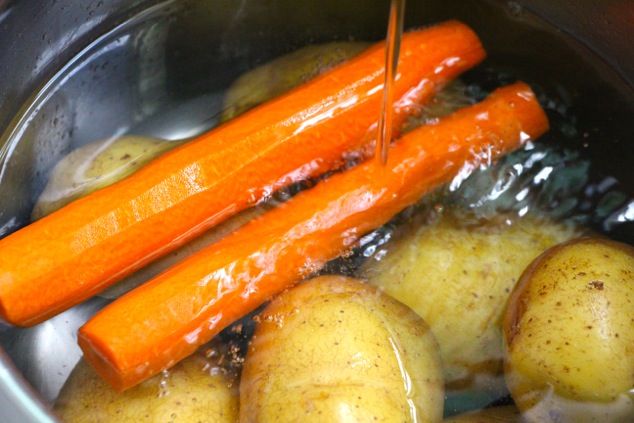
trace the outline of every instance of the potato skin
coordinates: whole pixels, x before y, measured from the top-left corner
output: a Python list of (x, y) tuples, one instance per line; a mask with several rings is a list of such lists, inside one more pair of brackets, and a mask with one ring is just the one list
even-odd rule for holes
[(82, 359), (73, 370), (62, 390), (53, 410), (65, 423), (82, 422), (91, 423), (114, 422), (206, 422), (229, 423), (237, 422), (239, 405), (237, 384), (233, 377), (223, 372), (208, 359), (200, 355), (194, 355), (182, 361), (167, 372), (168, 376), (158, 375), (122, 393), (117, 393)]
[(464, 223), (447, 210), (443, 214), (431, 216), (430, 222), (408, 224), (401, 230), (404, 234), (389, 242), (362, 270), (361, 276), (393, 297), (409, 306), (428, 323), (439, 343), (447, 388), (457, 392), (468, 389), (484, 389), (498, 396), (505, 395), (502, 367), (503, 348), (501, 323), (508, 297), (519, 277), (532, 260), (548, 248), (577, 235), (573, 227), (557, 224), (549, 220), (531, 216), (522, 217), (502, 216), (499, 220), (484, 222), (476, 225)]
[(240, 388), (241, 407), (240, 422), (290, 422), (407, 421), (442, 422), (443, 394), (442, 372), (435, 340), (425, 323), (410, 309), (376, 289), (356, 280), (340, 276), (323, 276), (303, 283), (273, 300), (263, 312), (245, 360)]
[(510, 299), (503, 325), (506, 345), (505, 362), (505, 375), (509, 389), (515, 401), (529, 422), (632, 422), (634, 418), (634, 248), (618, 242), (596, 238), (584, 238), (557, 246), (545, 252), (526, 269)]

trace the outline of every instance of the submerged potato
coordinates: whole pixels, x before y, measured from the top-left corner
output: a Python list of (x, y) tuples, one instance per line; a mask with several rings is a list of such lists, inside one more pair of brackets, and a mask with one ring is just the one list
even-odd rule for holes
[(503, 379), (491, 380), (482, 375), (502, 375), (502, 340), (501, 321), (508, 296), (525, 267), (537, 256), (547, 248), (570, 238), (574, 232), (571, 228), (533, 217), (510, 218), (475, 226), (462, 224), (447, 212), (430, 223), (417, 227), (413, 224), (402, 229), (404, 234), (387, 244), (385, 250), (374, 256), (379, 260), (370, 260), (362, 271), (369, 282), (410, 307), (428, 323), (439, 343), (444, 366), (445, 380), (449, 387), (458, 389), (480, 384), (479, 388), (495, 390), (504, 389)]
[(535, 260), (522, 276), (510, 300), (504, 321), (504, 330), (507, 349), (505, 360), (505, 374), (511, 394), (529, 422), (634, 422), (634, 248), (617, 242), (591, 238), (585, 238), (552, 248)]
[(237, 421), (239, 408), (237, 382), (219, 368), (212, 365), (208, 359), (199, 355), (194, 355), (184, 360), (162, 375), (158, 375), (122, 393), (117, 393), (82, 359), (72, 371), (59, 396), (54, 408), (55, 413), (68, 423), (77, 422), (95, 423), (106, 422), (205, 422), (232, 423)]
[(407, 307), (376, 289), (356, 280), (340, 276), (324, 276), (308, 281), (277, 297), (263, 312), (245, 360), (240, 389), (241, 404), (240, 417), (241, 422), (264, 421), (287, 422), (410, 421), (437, 422), (442, 420), (443, 394), (442, 372), (435, 339), (422, 319)]

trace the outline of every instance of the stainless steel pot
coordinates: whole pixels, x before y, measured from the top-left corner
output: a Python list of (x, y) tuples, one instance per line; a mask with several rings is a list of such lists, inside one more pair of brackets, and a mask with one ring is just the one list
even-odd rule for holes
[[(206, 128), (219, 110), (218, 93), (240, 72), (276, 55), (307, 43), (337, 39), (381, 39), (385, 34), (388, 0), (344, 1), (224, 0), (104, 1), (0, 1), (0, 140), (0, 145), (6, 144), (0, 157), (0, 237), (26, 224), (33, 201), (53, 163), (72, 147), (96, 138), (133, 129), (137, 132), (176, 138)], [(634, 4), (628, 0), (592, 2), (533, 0), (504, 1), (488, 0), (439, 1), (429, 0), (407, 3), (406, 26), (417, 26), (455, 17), (472, 26), (481, 36), (490, 56), (487, 63), (500, 68), (510, 67), (551, 92), (562, 90), (574, 98), (579, 133), (592, 134), (585, 143), (582, 135), (571, 138), (569, 147), (592, 159), (598, 169), (622, 182), (621, 190), (634, 197), (634, 143), (634, 49)], [(95, 299), (36, 327), (20, 330), (0, 324), (0, 420), (8, 422), (55, 421), (48, 408), (80, 354), (75, 347), (74, 331), (86, 317), (103, 305), (105, 300)], [(634, 223), (620, 225), (610, 236), (634, 243)], [(4, 155), (17, 151), (8, 167)], [(25, 115), (33, 120), (23, 132)]]

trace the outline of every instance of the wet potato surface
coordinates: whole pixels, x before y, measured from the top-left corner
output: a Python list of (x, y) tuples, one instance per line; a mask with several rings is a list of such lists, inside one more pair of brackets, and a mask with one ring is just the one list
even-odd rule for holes
[(526, 269), (512, 294), (504, 320), (506, 379), (512, 395), (529, 422), (559, 421), (589, 422), (606, 420), (618, 422), (632, 421), (634, 414), (634, 359), (634, 247), (604, 239), (583, 238), (548, 249)]

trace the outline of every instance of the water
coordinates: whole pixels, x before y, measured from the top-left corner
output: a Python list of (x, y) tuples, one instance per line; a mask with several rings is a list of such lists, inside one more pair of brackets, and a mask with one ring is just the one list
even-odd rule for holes
[[(573, 150), (562, 147), (566, 140), (577, 135), (576, 116), (566, 104), (565, 95), (560, 98), (542, 94), (542, 100), (555, 125), (549, 136), (551, 142), (538, 142), (507, 156), (496, 165), (477, 173), (459, 184), (451, 184), (427, 197), (418, 205), (403, 212), (388, 225), (364, 237), (360, 246), (344, 258), (330, 263), (323, 272), (358, 276), (358, 269), (369, 259), (378, 258), (390, 249), (389, 242), (395, 229), (415, 221), (424, 221), (430, 216), (441, 216), (447, 207), (457, 210), (464, 227), (476, 225), (506, 213), (520, 217), (529, 212), (587, 225), (595, 223), (607, 234), (632, 221), (628, 214), (632, 200), (614, 177), (596, 172), (591, 162)], [(23, 332), (19, 342), (13, 344), (16, 350), (35, 341), (42, 347), (50, 345), (50, 338), (63, 340), (57, 347), (67, 354), (59, 354), (60, 364), (54, 359), (47, 359), (48, 365), (57, 369), (58, 378), (39, 380), (39, 387), (51, 401), (80, 354), (71, 338), (79, 323), (107, 301), (96, 299), (61, 315), (37, 328)], [(486, 81), (495, 79), (499, 85), (508, 82), (506, 73), (491, 69), (474, 74), (467, 80), (454, 83), (406, 124), (412, 126), (434, 123), (438, 118), (484, 97), (488, 89)], [(504, 391), (485, 390), (448, 398), (447, 407), (454, 412), (486, 404), (505, 395)], [(186, 109), (198, 103), (194, 100), (176, 107), (146, 122), (159, 121), (168, 122), (171, 115), (178, 116), (179, 107)], [(230, 327), (222, 336), (228, 344), (243, 344), (245, 340), (237, 336)], [(235, 356), (229, 362), (239, 366), (246, 348), (231, 348)], [(253, 326), (252, 317), (247, 317), (237, 325)], [(29, 379), (37, 381), (42, 375), (30, 374)]]
[[(0, 212), (0, 236), (26, 223), (33, 199), (41, 188), (53, 163), (74, 147), (106, 134), (124, 133), (139, 127), (150, 134), (177, 138), (213, 118), (219, 110), (220, 87), (228, 78), (202, 89), (183, 85), (184, 78), (175, 84), (173, 76), (178, 70), (160, 68), (168, 59), (160, 49), (138, 49), (143, 45), (168, 38), (169, 18), (159, 12), (126, 23), (127, 34), (113, 33), (104, 37), (46, 87), (41, 97), (35, 99), (13, 132), (2, 157), (5, 172), (0, 179), (0, 197), (9, 200)], [(631, 228), (634, 221), (632, 190), (621, 166), (594, 158), (593, 145), (608, 144), (617, 151), (611, 159), (628, 160), (628, 154), (618, 154), (618, 138), (599, 124), (610, 121), (612, 115), (593, 104), (591, 113), (582, 113), (589, 99), (554, 80), (537, 77), (532, 80), (551, 119), (553, 131), (538, 142), (507, 157), (496, 166), (478, 173), (452, 189), (440, 190), (395, 218), (389, 225), (364, 237), (361, 245), (347, 258), (330, 263), (324, 271), (355, 275), (360, 264), (380, 253), (400, 223), (416, 221), (429, 214), (440, 214), (446, 207), (459, 208), (466, 227), (503, 213), (519, 216), (533, 212), (586, 225), (599, 233), (634, 243)], [(74, 337), (78, 324), (109, 301), (96, 298), (35, 328), (19, 331), (0, 326), (3, 345), (26, 377), (48, 401), (54, 401), (58, 391), (79, 356)], [(530, 57), (502, 57), (494, 67), (465, 76), (464, 84), (453, 87), (459, 95), (437, 100), (428, 107), (444, 108), (451, 100), (463, 105), (483, 97), (492, 85), (504, 83), (517, 76), (504, 67), (512, 62), (522, 74), (530, 74)], [(247, 60), (242, 57), (232, 62), (232, 72), (264, 60), (264, 56)], [(236, 341), (245, 346), (248, 339), (227, 329), (220, 337), (229, 344)], [(474, 404), (464, 397), (451, 404), (453, 413), (459, 410), (458, 402), (463, 401), (466, 408)], [(250, 315), (242, 321), (246, 333), (254, 322)], [(225, 45), (224, 52), (215, 51), (222, 60), (232, 60)], [(424, 114), (419, 119), (424, 123), (434, 123), (434, 115)], [(490, 401), (492, 397), (484, 396), (479, 403)], [(116, 99), (127, 105), (121, 109)], [(158, 65), (159, 73), (149, 72)], [(138, 60), (139, 68), (129, 65)], [(590, 97), (599, 103), (600, 96)], [(110, 73), (113, 66), (119, 71)], [(135, 79), (144, 74), (141, 82)], [(98, 103), (103, 107), (89, 107)]]

